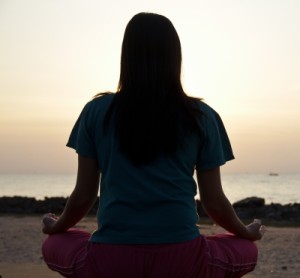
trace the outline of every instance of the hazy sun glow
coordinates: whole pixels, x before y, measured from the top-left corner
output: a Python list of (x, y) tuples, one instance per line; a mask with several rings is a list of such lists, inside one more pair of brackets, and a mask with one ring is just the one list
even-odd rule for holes
[(223, 168), (229, 172), (300, 172), (300, 51), (300, 2), (296, 0), (276, 1), (272, 0), (186, 1), (154, 1), (128, 0), (95, 1), (1, 0), (0, 5), (0, 77), (1, 103), (0, 118), (1, 130), (0, 153), (0, 171), (4, 173), (61, 173), (75, 171), (76, 155), (65, 147), (68, 135), (84, 104), (99, 91), (115, 90), (118, 82), (121, 41), (126, 24), (134, 14), (143, 11), (160, 13), (168, 17), (173, 23), (181, 39), (183, 54), (183, 84), (188, 94), (201, 97), (221, 114), (231, 139), (236, 159)]

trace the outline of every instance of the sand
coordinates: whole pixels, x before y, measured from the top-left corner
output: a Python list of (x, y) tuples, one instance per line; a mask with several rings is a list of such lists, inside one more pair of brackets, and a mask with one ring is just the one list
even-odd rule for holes
[[(2, 215), (0, 218), (0, 275), (4, 278), (40, 277), (49, 278), (61, 277), (60, 275), (49, 270), (43, 262), (40, 250), (41, 243), (45, 237), (41, 232), (41, 216), (24, 216)], [(249, 278), (258, 277), (264, 278), (275, 277), (281, 277), (296, 278), (300, 277), (300, 228), (286, 227), (268, 227), (264, 239), (256, 243), (260, 251), (258, 264), (255, 271), (245, 277)], [(96, 228), (95, 218), (89, 217), (82, 220), (78, 226), (88, 231), (92, 231)], [(201, 225), (201, 230), (203, 234), (213, 234), (223, 231), (219, 227), (212, 225)]]

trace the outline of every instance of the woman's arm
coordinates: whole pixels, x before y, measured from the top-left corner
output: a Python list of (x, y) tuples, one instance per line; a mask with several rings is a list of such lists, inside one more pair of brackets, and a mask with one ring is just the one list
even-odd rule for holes
[(44, 225), (43, 232), (47, 234), (51, 234), (63, 232), (72, 227), (83, 218), (93, 205), (96, 201), (99, 185), (99, 181), (100, 173), (98, 165), (97, 160), (85, 157), (78, 155), (78, 169), (76, 185), (72, 193), (69, 198), (62, 214), (59, 218), (52, 214), (48, 214), (44, 216), (43, 221)]
[(252, 240), (257, 240), (261, 238), (264, 232), (264, 228), (261, 224), (259, 220), (256, 220), (252, 223), (247, 226), (243, 224), (236, 214), (233, 208), (223, 191), (221, 183), (220, 171), (219, 167), (213, 169), (205, 171), (197, 171), (197, 177), (200, 194), (201, 202), (207, 214), (219, 225), (228, 231), (240, 237), (245, 238)]

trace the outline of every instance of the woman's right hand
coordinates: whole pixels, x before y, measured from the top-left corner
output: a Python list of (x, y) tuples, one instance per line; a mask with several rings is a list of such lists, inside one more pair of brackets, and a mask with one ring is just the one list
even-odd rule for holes
[(220, 169), (221, 168), (217, 167), (212, 169), (204, 171), (197, 171), (197, 176), (200, 194), (201, 202), (206, 212), (211, 219), (217, 224), (222, 227), (229, 232), (236, 235), (236, 236), (254, 241), (261, 239), (265, 231), (265, 227), (262, 225), (260, 220), (256, 219), (251, 223), (249, 225), (245, 226), (243, 222), (240, 220), (231, 204), (225, 195), (222, 187), (220, 173)]
[(248, 230), (249, 239), (254, 241), (256, 240), (260, 240), (263, 236), (266, 230), (266, 228), (263, 224), (262, 226), (261, 220), (257, 219), (254, 219), (254, 221), (248, 225), (246, 226), (247, 232)]

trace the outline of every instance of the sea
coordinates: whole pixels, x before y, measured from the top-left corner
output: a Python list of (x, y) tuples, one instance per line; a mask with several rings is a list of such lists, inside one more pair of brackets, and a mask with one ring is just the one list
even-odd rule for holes
[[(266, 204), (275, 203), (285, 204), (296, 203), (300, 203), (300, 174), (279, 174), (275, 173), (257, 174), (252, 174), (248, 173), (242, 174), (226, 174), (228, 173), (222, 175), (222, 181), (223, 189), (230, 202), (233, 203), (248, 197), (257, 196), (265, 199)], [(33, 197), (40, 200), (44, 199), (46, 197), (68, 197), (74, 188), (76, 177), (74, 174), (0, 174), (0, 197), (7, 196), (20, 196)], [(199, 200), (199, 193), (195, 198)]]

